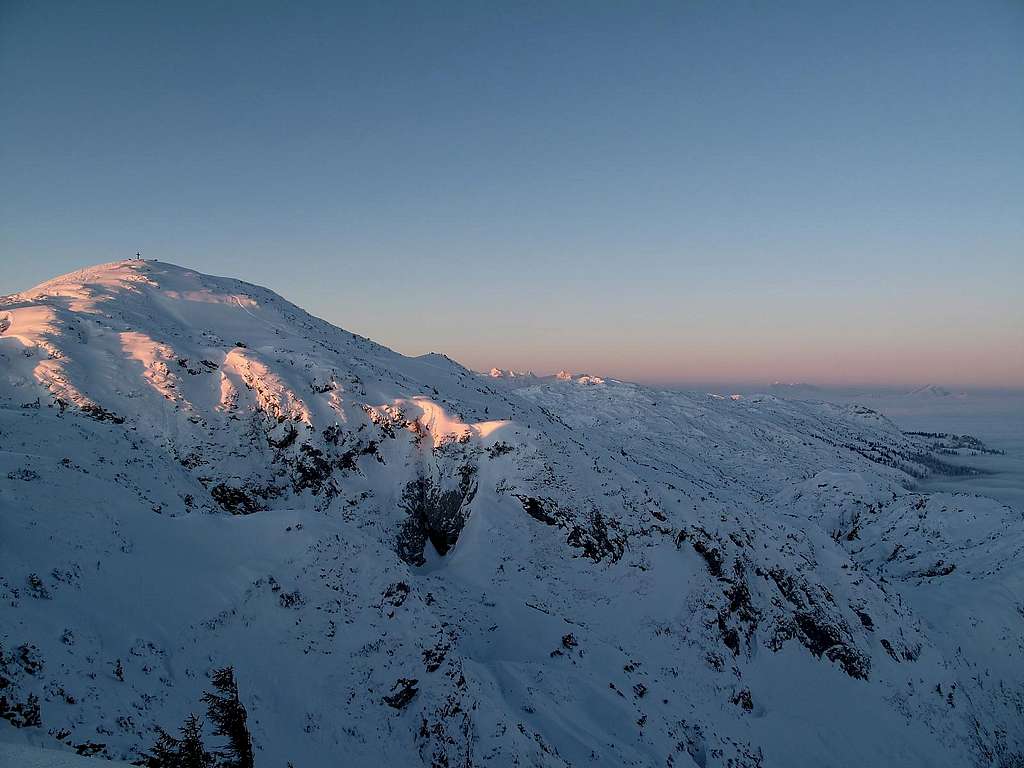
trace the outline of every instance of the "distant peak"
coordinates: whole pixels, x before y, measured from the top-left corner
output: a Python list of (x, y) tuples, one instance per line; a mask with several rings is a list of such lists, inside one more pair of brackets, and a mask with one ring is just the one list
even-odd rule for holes
[(490, 370), (488, 375), (492, 378), (536, 378), (534, 372), (526, 370), (503, 369), (496, 367), (492, 367)]
[(818, 390), (819, 386), (806, 382), (791, 382), (775, 381), (769, 386), (773, 389), (796, 390)]
[(573, 381), (579, 384), (586, 385), (599, 385), (605, 383), (605, 379), (600, 377), (587, 374), (573, 374), (563, 369), (555, 375), (555, 379), (562, 381)]
[(929, 384), (913, 390), (907, 393), (908, 396), (915, 397), (933, 398), (938, 397), (950, 397), (954, 393), (944, 387), (932, 384)]

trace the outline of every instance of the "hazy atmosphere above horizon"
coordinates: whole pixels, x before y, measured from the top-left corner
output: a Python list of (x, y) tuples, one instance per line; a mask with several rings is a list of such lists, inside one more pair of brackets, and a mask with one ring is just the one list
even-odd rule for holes
[(263, 285), (328, 321), (411, 355), (438, 350), (475, 369), (574, 370), (645, 382), (767, 381), (979, 387), (1024, 387), (1024, 3), (1014, 0), (935, 3), (518, 3), (84, 3), (3, 1), (0, 11), (0, 295), (17, 292), (74, 269), (136, 254)]

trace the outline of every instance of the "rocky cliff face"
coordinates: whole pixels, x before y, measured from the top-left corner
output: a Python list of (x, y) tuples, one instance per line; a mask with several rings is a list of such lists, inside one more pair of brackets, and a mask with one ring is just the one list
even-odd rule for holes
[(917, 494), (913, 479), (955, 464), (956, 444), (902, 432), (868, 408), (787, 402), (768, 395), (737, 400), (654, 390), (596, 377), (493, 377), (474, 374), (439, 354), (409, 359), (310, 316), (264, 288), (153, 262), (122, 262), (81, 271), (0, 302), (0, 739), (52, 739), (111, 757), (136, 757), (152, 743), (155, 726), (177, 727), (216, 666), (234, 665), (250, 718), (258, 765), (482, 765), (1008, 765), (1024, 751), (1024, 526), (1020, 512), (968, 494)]

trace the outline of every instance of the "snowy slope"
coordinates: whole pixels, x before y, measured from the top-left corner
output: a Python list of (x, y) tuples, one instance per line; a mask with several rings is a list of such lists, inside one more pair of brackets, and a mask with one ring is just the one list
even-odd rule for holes
[(131, 763), (117, 761), (99, 761), (98, 759), (79, 756), (72, 752), (60, 752), (48, 749), (29, 748), (11, 744), (0, 743), (0, 765), (21, 768), (98, 768), (102, 767), (107, 768), (127, 768)]
[(924, 435), (908, 435), (868, 408), (788, 401), (768, 395), (738, 399), (659, 391), (595, 376), (476, 375), (440, 354), (410, 359), (316, 319), (266, 289), (161, 263), (128, 261), (90, 268), (0, 300), (0, 714), (23, 726), (30, 695), (38, 698), (42, 725), (17, 729), (113, 758), (135, 759), (152, 744), (157, 724), (173, 731), (197, 704), (213, 667), (234, 665), (261, 766), (378, 765), (1005, 765), (1024, 749), (1024, 521), (1019, 511), (973, 495), (915, 493), (916, 479), (948, 469), (962, 446)]
[(0, 741), (0, 766), (15, 768), (101, 768), (127, 768), (131, 763), (118, 761), (101, 760), (79, 755), (65, 747), (63, 751), (56, 749), (38, 747), (10, 741)]

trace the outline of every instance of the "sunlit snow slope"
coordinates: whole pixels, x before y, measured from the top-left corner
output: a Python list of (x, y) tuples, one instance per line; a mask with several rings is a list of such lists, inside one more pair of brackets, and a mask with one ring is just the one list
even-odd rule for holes
[(866, 408), (658, 391), (599, 377), (480, 376), (437, 354), (411, 359), (316, 319), (266, 289), (161, 263), (127, 260), (91, 268), (0, 299), (0, 716), (0, 741), (67, 745), (111, 758), (136, 759), (152, 745), (156, 725), (173, 731), (196, 705), (212, 668), (234, 665), (261, 766), (381, 765), (910, 766), (1013, 765), (1024, 751), (1024, 524), (1020, 511), (974, 495), (915, 493), (916, 478), (954, 470), (956, 453), (979, 448), (965, 438), (908, 435)]

